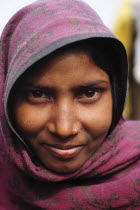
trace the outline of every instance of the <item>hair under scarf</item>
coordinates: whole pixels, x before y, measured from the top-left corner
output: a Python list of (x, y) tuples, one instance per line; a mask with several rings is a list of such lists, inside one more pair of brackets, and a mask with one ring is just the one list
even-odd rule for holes
[(140, 163), (139, 158), (140, 154), (139, 150), (140, 146), (139, 140), (140, 122), (125, 121), (121, 119), (111, 134), (106, 138), (101, 146), (85, 164), (78, 170), (70, 174), (57, 174), (36, 163), (27, 148), (24, 142), (14, 128), (8, 115), (7, 106), (8, 98), (12, 87), (19, 77), (33, 64), (45, 56), (66, 45), (77, 41), (97, 38), (102, 39), (111, 44), (107, 47), (114, 47), (119, 53), (119, 68), (117, 76), (120, 80), (120, 98), (116, 98), (121, 101), (121, 106), (118, 120), (120, 119), (125, 101), (126, 88), (127, 84), (127, 63), (126, 54), (123, 46), (103, 23), (96, 13), (86, 4), (80, 0), (40, 0), (20, 10), (8, 23), (5, 28), (1, 38), (0, 47), (0, 124), (1, 128), (0, 137), (0, 172), (1, 176), (0, 183), (0, 209), (60, 209), (110, 209), (114, 208), (127, 209), (138, 209), (140, 205)]

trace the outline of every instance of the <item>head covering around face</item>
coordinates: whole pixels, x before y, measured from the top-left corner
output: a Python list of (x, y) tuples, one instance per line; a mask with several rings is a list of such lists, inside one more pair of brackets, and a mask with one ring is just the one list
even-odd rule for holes
[[(140, 163), (139, 159), (140, 153), (140, 139), (139, 135), (140, 129), (140, 123), (128, 121), (121, 119), (125, 99), (127, 83), (127, 60), (125, 50), (123, 46), (103, 23), (97, 14), (86, 4), (80, 0), (40, 0), (22, 9), (9, 21), (4, 30), (1, 38), (0, 47), (0, 130), (0, 209), (12, 210), (21, 209), (111, 209), (115, 208), (124, 209), (138, 209), (140, 205)], [(108, 44), (108, 48), (114, 48), (118, 53), (118, 59), (119, 67), (118, 72), (113, 72), (119, 78), (116, 82), (120, 82), (120, 93), (117, 105), (120, 111), (117, 121), (117, 125), (111, 134), (106, 138), (101, 146), (85, 164), (78, 170), (70, 174), (57, 174), (36, 163), (24, 142), (20, 137), (13, 127), (7, 109), (7, 103), (10, 91), (16, 81), (20, 76), (24, 72), (34, 63), (59, 48), (66, 45), (77, 41), (91, 39), (89, 38), (103, 40)]]

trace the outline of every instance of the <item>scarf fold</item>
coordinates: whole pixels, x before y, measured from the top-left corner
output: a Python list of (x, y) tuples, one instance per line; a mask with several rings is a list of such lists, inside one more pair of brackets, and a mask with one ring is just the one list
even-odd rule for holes
[[(140, 122), (126, 121), (122, 117), (115, 128), (89, 160), (77, 171), (69, 174), (58, 174), (46, 169), (37, 161), (35, 156), (31, 154), (26, 145), (14, 128), (8, 114), (7, 103), (10, 91), (16, 81), (20, 76), (24, 72), (33, 64), (57, 49), (77, 41), (89, 39), (102, 39), (114, 46), (120, 55), (120, 80), (127, 84), (127, 59), (125, 49), (121, 43), (103, 23), (97, 14), (86, 4), (80, 0), (40, 0), (22, 9), (12, 17), (6, 26), (2, 35), (0, 45), (0, 98), (1, 96), (0, 106), (0, 170), (1, 177), (0, 181), (1, 195), (0, 209), (11, 209), (15, 210), (24, 209), (115, 209), (139, 209), (140, 203), (140, 170), (139, 151), (140, 145), (139, 140)], [(125, 96), (122, 100), (125, 102)]]

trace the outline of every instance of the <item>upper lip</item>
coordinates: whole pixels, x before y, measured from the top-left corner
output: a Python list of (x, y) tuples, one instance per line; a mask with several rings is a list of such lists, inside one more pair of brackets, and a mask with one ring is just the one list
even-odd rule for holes
[(72, 149), (78, 147), (84, 146), (86, 144), (74, 145), (66, 145), (52, 144), (44, 143), (44, 144), (49, 146), (52, 147), (63, 150)]

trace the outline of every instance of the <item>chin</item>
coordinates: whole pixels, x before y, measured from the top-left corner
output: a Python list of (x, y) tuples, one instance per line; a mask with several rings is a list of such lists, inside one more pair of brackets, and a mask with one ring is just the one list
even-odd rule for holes
[(59, 168), (58, 166), (56, 167), (48, 167), (46, 164), (46, 168), (47, 168), (52, 171), (56, 173), (63, 174), (73, 173), (74, 172), (81, 168), (82, 165), (76, 166), (71, 166), (73, 167), (64, 164), (62, 167), (62, 164)]

